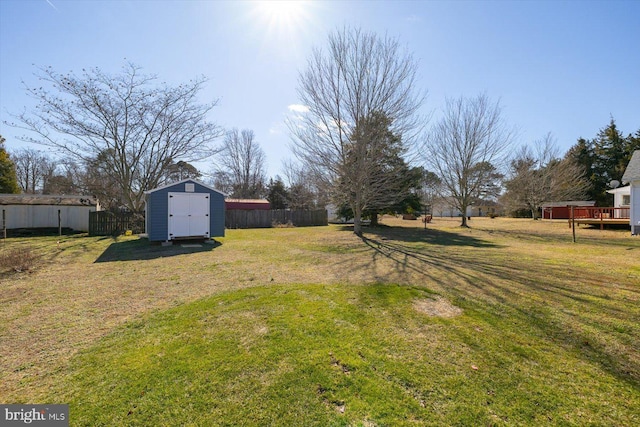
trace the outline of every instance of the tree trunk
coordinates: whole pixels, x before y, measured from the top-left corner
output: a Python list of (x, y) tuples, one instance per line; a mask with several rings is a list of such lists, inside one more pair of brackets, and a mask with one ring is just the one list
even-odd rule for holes
[(354, 233), (359, 236), (362, 236), (362, 209), (358, 206), (353, 208), (354, 214)]
[(467, 215), (466, 217), (467, 210), (467, 206), (465, 205), (461, 207), (462, 220), (461, 227), (468, 227), (467, 220)]

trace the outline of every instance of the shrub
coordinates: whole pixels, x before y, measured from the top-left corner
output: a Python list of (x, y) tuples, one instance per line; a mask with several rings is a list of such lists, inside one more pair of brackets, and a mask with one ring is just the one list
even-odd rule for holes
[(0, 251), (0, 270), (8, 270), (18, 272), (24, 272), (32, 270), (34, 267), (38, 257), (31, 247), (20, 247), (16, 248), (8, 249)]

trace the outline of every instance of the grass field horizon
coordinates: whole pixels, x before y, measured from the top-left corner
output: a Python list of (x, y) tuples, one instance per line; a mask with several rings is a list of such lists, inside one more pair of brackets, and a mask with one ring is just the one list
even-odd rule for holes
[(460, 228), (458, 219), (437, 218), (424, 229), (421, 223), (385, 217), (380, 227), (366, 229), (361, 239), (346, 226), (228, 231), (218, 244), (194, 248), (152, 246), (136, 237), (108, 238), (76, 236), (7, 239), (0, 251), (27, 246), (40, 256), (33, 273), (2, 273), (0, 284), (0, 400), (4, 403), (70, 403), (71, 425), (514, 425), (632, 425), (640, 423), (640, 241), (626, 231), (579, 228), (575, 244), (566, 222), (473, 218), (468, 229)]

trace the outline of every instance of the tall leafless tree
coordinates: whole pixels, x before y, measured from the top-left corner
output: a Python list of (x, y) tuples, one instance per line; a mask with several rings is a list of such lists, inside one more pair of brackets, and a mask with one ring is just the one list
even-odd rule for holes
[(585, 176), (585, 171), (570, 157), (561, 159), (555, 138), (549, 133), (542, 139), (534, 143), (533, 147), (524, 146), (519, 150), (511, 161), (509, 178), (505, 183), (506, 192), (502, 199), (509, 210), (526, 209), (530, 210), (533, 220), (537, 219), (541, 207), (544, 202), (575, 200), (584, 198), (590, 186), (589, 182)]
[(236, 198), (256, 198), (263, 197), (266, 190), (266, 157), (263, 150), (255, 139), (254, 131), (245, 129), (240, 132), (236, 129), (231, 129), (225, 136), (222, 150), (219, 156), (219, 170), (216, 175), (218, 180), (227, 181), (232, 191), (231, 195)]
[[(314, 50), (304, 71), (299, 76), (298, 92), (301, 102), (309, 109), (289, 121), (294, 153), (310, 172), (324, 181), (324, 185), (331, 190), (332, 200), (338, 204), (347, 203), (354, 211), (354, 233), (361, 234), (361, 215), (370, 203), (369, 195), (376, 194), (369, 186), (373, 179), (355, 179), (354, 174), (366, 174), (368, 170), (380, 170), (376, 157), (370, 156), (369, 160), (355, 161), (349, 153), (362, 153), (371, 142), (363, 126), (366, 121), (372, 122), (374, 115), (388, 119), (388, 131), (400, 138), (403, 155), (422, 129), (425, 121), (417, 114), (424, 100), (424, 94), (416, 90), (417, 63), (410, 54), (401, 48), (398, 41), (387, 36), (383, 37), (357, 29), (344, 28), (329, 35), (327, 48)], [(370, 183), (345, 192), (344, 179)]]
[(103, 163), (122, 194), (124, 205), (135, 212), (143, 207), (144, 191), (157, 186), (171, 164), (180, 159), (187, 161), (201, 160), (215, 153), (212, 143), (221, 133), (220, 128), (207, 119), (216, 102), (202, 104), (198, 102), (198, 96), (207, 79), (199, 78), (177, 86), (156, 83), (157, 77), (141, 74), (141, 68), (127, 62), (120, 74), (110, 75), (97, 68), (85, 70), (79, 75), (58, 73), (50, 67), (41, 68), (37, 74), (43, 86), (26, 86), (27, 93), (39, 103), (35, 110), (14, 116), (17, 122), (9, 124), (29, 132), (21, 140), (47, 145), (82, 163), (87, 163), (100, 156), (104, 156)]
[(42, 191), (47, 185), (47, 180), (55, 174), (56, 166), (56, 162), (47, 155), (40, 151), (30, 148), (23, 148), (11, 153), (16, 167), (16, 173), (19, 185), (23, 193), (30, 194), (34, 194)]
[(444, 194), (462, 214), (461, 226), (467, 227), (466, 209), (476, 200), (482, 197), (487, 188), (496, 177), (497, 168), (504, 160), (504, 155), (509, 152), (514, 133), (505, 125), (498, 102), (493, 103), (483, 94), (473, 98), (448, 99), (442, 117), (433, 127), (428, 137), (425, 150), (427, 167), (439, 176), (442, 183)]

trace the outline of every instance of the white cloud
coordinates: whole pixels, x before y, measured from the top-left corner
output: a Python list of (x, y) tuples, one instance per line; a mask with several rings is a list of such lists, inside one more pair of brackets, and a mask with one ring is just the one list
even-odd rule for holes
[(294, 112), (300, 113), (304, 113), (309, 112), (309, 107), (299, 104), (293, 104), (288, 106), (288, 110)]

